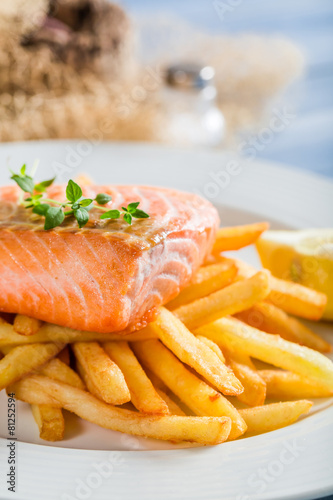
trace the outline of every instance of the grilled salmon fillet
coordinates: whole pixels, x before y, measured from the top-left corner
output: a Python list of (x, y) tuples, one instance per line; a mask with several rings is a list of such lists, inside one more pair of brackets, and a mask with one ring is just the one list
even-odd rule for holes
[[(219, 222), (217, 211), (209, 202), (196, 195), (163, 188), (130, 186), (88, 186), (83, 189), (83, 195), (92, 199), (101, 191), (112, 196), (112, 201), (106, 207), (118, 209), (134, 201), (140, 201), (140, 208), (151, 216), (147, 219), (134, 220), (131, 226), (121, 219), (115, 220), (100, 220), (101, 212), (97, 209), (91, 209), (89, 223), (81, 230), (73, 217), (67, 217), (61, 226), (49, 231), (43, 229), (44, 219), (18, 204), (19, 187), (0, 187), (0, 311), (23, 314), (56, 324), (82, 330), (101, 332), (132, 331), (142, 328), (155, 317), (156, 309), (176, 296), (188, 282), (211, 250)], [(47, 192), (47, 197), (61, 201), (65, 200), (65, 186), (51, 186)]]

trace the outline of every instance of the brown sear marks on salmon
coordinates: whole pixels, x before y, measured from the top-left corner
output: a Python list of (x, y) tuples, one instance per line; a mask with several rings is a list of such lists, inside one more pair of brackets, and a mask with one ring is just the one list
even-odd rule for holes
[[(134, 219), (132, 225), (128, 225), (122, 218), (115, 220), (100, 220), (101, 210), (91, 209), (89, 223), (80, 230), (74, 217), (67, 217), (62, 225), (50, 231), (43, 230), (44, 218), (18, 204), (19, 187), (0, 187), (0, 312), (24, 314), (47, 322), (82, 330), (101, 332), (132, 331), (142, 328), (155, 317), (157, 308), (175, 297), (187, 283), (212, 249), (219, 222), (218, 213), (211, 203), (196, 195), (170, 189), (142, 186), (87, 186), (83, 188), (83, 196), (94, 199), (97, 193), (103, 192), (112, 195), (112, 200), (106, 207), (118, 210), (134, 201), (140, 201), (140, 208), (151, 216), (147, 219)], [(65, 185), (48, 188), (47, 197), (61, 201), (65, 199)]]

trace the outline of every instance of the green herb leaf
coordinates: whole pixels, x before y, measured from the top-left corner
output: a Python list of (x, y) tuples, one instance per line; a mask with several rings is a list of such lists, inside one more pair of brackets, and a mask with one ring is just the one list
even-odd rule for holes
[(130, 203), (127, 207), (128, 212), (132, 214), (133, 214), (140, 204), (139, 200), (134, 203)]
[[(108, 194), (102, 193), (97, 194), (95, 199), (84, 198), (81, 187), (72, 180), (69, 180), (66, 189), (67, 200), (63, 202), (46, 198), (43, 199), (43, 194), (49, 186), (53, 184), (55, 178), (43, 181), (35, 185), (33, 179), (34, 174), (26, 175), (26, 164), (21, 167), (19, 175), (12, 172), (12, 178), (23, 191), (31, 195), (24, 199), (21, 195), (21, 204), (26, 208), (32, 208), (34, 213), (45, 217), (45, 230), (53, 229), (61, 224), (67, 216), (74, 215), (80, 228), (86, 225), (89, 220), (89, 211), (94, 207), (104, 211), (104, 209), (94, 204), (94, 200), (98, 205), (104, 205), (111, 201), (112, 197)], [(149, 214), (137, 208), (141, 202), (132, 202), (126, 207), (122, 207), (123, 212), (116, 210), (110, 210), (101, 215), (100, 219), (118, 219), (123, 216), (124, 221), (131, 225), (134, 217), (138, 219), (148, 218)], [(70, 206), (70, 210), (64, 211), (63, 208)], [(51, 203), (41, 203), (45, 200)], [(56, 204), (61, 205), (57, 207), (52, 206)]]
[(81, 207), (87, 207), (94, 201), (91, 199), (84, 199), (81, 201), (80, 202)]
[(75, 202), (79, 200), (82, 196), (82, 190), (79, 185), (74, 182), (73, 180), (69, 180), (66, 190), (66, 195), (68, 200), (74, 203)]
[(105, 205), (106, 204), (112, 200), (112, 197), (109, 195), (103, 193), (99, 193), (96, 197), (95, 200), (97, 203), (101, 205)]
[(100, 218), (101, 219), (118, 219), (120, 216), (120, 211), (118, 210), (111, 210), (109, 211), (104, 213)]
[(132, 215), (128, 212), (127, 211), (124, 215), (124, 219), (130, 226), (132, 223)]
[(23, 176), (15, 174), (10, 178), (15, 181), (21, 189), (25, 192), (31, 193), (32, 195), (34, 188), (34, 183), (32, 177), (25, 175)]
[(45, 192), (46, 188), (52, 185), (55, 180), (55, 177), (49, 180), (44, 181), (34, 186), (35, 191), (40, 192)]
[(80, 228), (81, 228), (86, 225), (89, 220), (89, 214), (85, 208), (80, 208), (76, 210), (74, 210), (74, 215), (78, 223)]
[(50, 207), (50, 205), (48, 204), (43, 204), (41, 203), (33, 207), (33, 209), (32, 212), (39, 215), (45, 216)]
[(149, 218), (149, 215), (143, 211), (139, 209), (136, 209), (133, 213), (132, 211), (132, 216), (136, 218)]
[[(33, 206), (40, 204), (40, 201), (43, 195), (41, 194), (37, 195), (35, 195), (31, 197), (25, 198), (24, 202), (31, 202)], [(27, 205), (26, 208), (28, 208)]]
[(60, 225), (63, 221), (65, 217), (64, 213), (61, 207), (49, 207), (45, 215), (45, 222), (44, 229), (47, 230), (52, 229)]
[(131, 213), (132, 215), (136, 210), (137, 208), (140, 203), (141, 202), (133, 202), (135, 203), (130, 203), (127, 208), (127, 211)]

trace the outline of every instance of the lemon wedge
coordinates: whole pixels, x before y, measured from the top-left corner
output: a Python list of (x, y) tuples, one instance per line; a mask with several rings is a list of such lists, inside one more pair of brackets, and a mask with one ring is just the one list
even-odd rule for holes
[(328, 301), (323, 318), (333, 320), (333, 229), (309, 229), (311, 230), (288, 231), (273, 230), (265, 232), (256, 242), (256, 247), (260, 257), (263, 266), (271, 271), (274, 276), (284, 279), (296, 282), (319, 291), (327, 295)]

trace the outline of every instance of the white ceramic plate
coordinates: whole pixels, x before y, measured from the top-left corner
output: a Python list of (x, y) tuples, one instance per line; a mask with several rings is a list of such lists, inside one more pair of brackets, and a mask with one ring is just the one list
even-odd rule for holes
[[(67, 414), (66, 440), (49, 446), (40, 440), (28, 406), (21, 403), (17, 404), (17, 494), (8, 493), (6, 482), (8, 448), (7, 443), (7, 401), (3, 390), (0, 396), (0, 498), (54, 500), (92, 499), (105, 500), (167, 500), (171, 499), (202, 500), (313, 499), (333, 493), (333, 400), (318, 401), (310, 415), (292, 426), (264, 435), (223, 444), (215, 447), (181, 449), (170, 444), (141, 439), (102, 429)], [(42, 178), (54, 175), (54, 170), (65, 172), (63, 180), (86, 171), (99, 183), (134, 183), (167, 186), (200, 193), (215, 203), (220, 211), (222, 223), (227, 225), (268, 219), (274, 228), (333, 227), (333, 181), (263, 162), (243, 162), (231, 154), (198, 150), (180, 150), (151, 145), (131, 144), (94, 144), (80, 141), (59, 141), (1, 145), (0, 150), (0, 184), (8, 183), (7, 161), (15, 170), (24, 162), (31, 164), (36, 157), (41, 160), (40, 173)], [(322, 324), (313, 327), (327, 338), (333, 335), (331, 326)], [(259, 264), (253, 248), (242, 251), (243, 257), (252, 263)]]

